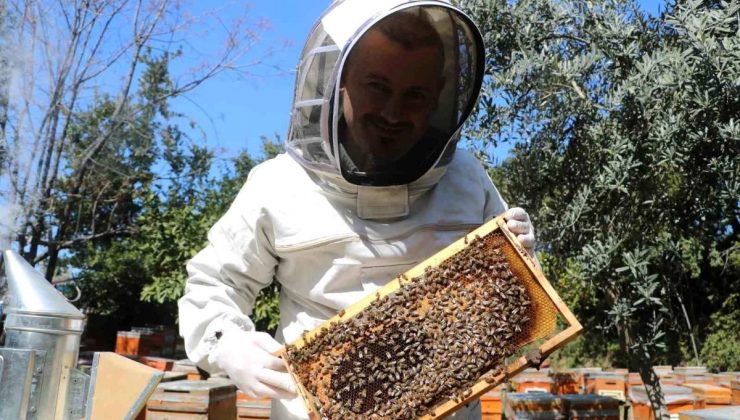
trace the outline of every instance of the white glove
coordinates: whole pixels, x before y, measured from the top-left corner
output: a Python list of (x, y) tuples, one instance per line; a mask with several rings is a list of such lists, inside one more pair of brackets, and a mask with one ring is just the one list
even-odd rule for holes
[(266, 398), (291, 399), (297, 397), (295, 384), (288, 373), (282, 360), (271, 354), (283, 347), (268, 334), (263, 332), (249, 332), (232, 328), (223, 333), (216, 348), (213, 358), (216, 365), (226, 373), (242, 392), (251, 398), (259, 399)]
[(536, 258), (534, 251), (536, 243), (534, 231), (531, 221), (527, 212), (521, 208), (517, 207), (506, 211), (504, 218), (507, 222), (507, 226), (511, 232), (515, 234), (518, 240), (522, 246), (532, 258)]

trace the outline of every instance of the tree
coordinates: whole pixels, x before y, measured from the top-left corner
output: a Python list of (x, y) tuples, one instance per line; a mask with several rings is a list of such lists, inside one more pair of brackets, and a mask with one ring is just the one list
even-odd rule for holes
[[(94, 241), (103, 241), (132, 234), (127, 224), (132, 218), (132, 205), (138, 198), (131, 193), (149, 174), (123, 171), (107, 158), (123, 155), (132, 165), (136, 159), (142, 167), (128, 167), (134, 171), (147, 167), (148, 148), (143, 135), (137, 138), (144, 142), (127, 151), (121, 139), (132, 140), (136, 131), (150, 129), (152, 120), (165, 116), (167, 99), (182, 96), (225, 71), (246, 72), (241, 62), (251, 51), (263, 26), (261, 22), (250, 24), (242, 13), (227, 22), (217, 17), (205, 18), (188, 14), (186, 3), (172, 0), (100, 0), (80, 2), (44, 2), (32, 0), (6, 1), (10, 18), (16, 22), (11, 37), (14, 49), (27, 53), (14, 55), (13, 67), (19, 69), (15, 83), (19, 94), (10, 99), (4, 145), (10, 157), (6, 166), (7, 179), (3, 184), (3, 200), (18, 210), (13, 238), (24, 257), (33, 264), (44, 263), (48, 280), (53, 278), (65, 253)], [(204, 29), (208, 22), (223, 30), (223, 44), (211, 58), (187, 49), (187, 35)], [(184, 54), (203, 59), (203, 64), (165, 79), (161, 73), (170, 68), (169, 63)], [(117, 172), (118, 183), (105, 181), (105, 177)], [(136, 81), (148, 84), (144, 89)]]
[[(632, 1), (617, 0), (552, 2), (541, 0), (460, 2), (481, 24), (488, 48), (488, 72), (480, 104), (466, 132), (483, 156), (500, 140), (512, 143), (512, 156), (492, 171), (509, 201), (530, 208), (538, 230), (543, 265), (580, 316), (586, 316), (586, 335), (617, 334), (630, 366), (639, 369), (658, 418), (666, 407), (652, 365), (662, 359), (679, 364), (684, 348), (696, 359), (711, 314), (721, 307), (726, 297), (740, 291), (737, 262), (739, 217), (740, 171), (738, 112), (740, 108), (740, 47), (738, 33), (739, 2), (680, 1), (659, 19), (647, 18)], [(668, 331), (682, 331), (680, 341), (668, 336)], [(736, 334), (730, 347), (740, 342)]]

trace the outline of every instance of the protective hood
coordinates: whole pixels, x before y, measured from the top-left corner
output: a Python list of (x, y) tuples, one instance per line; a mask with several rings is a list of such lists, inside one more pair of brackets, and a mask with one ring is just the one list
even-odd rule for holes
[(461, 128), (477, 101), (484, 70), (484, 49), (481, 35), (472, 20), (446, 1), (390, 0), (344, 0), (334, 2), (315, 25), (304, 48), (298, 70), (290, 128), (286, 143), (286, 151), (311, 173), (324, 190), (356, 202), (358, 217), (370, 219), (392, 218), (406, 216), (413, 201), (438, 182), (453, 156)]

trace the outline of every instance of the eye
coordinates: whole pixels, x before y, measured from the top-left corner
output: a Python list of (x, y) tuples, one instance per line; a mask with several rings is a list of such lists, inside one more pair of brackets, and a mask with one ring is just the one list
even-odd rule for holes
[(414, 104), (419, 104), (419, 105), (427, 103), (429, 99), (429, 95), (425, 91), (417, 90), (412, 90), (405, 93), (405, 99)]
[(370, 89), (371, 90), (378, 93), (385, 93), (389, 92), (390, 88), (386, 85), (383, 83), (375, 81), (371, 81), (367, 83), (367, 85)]

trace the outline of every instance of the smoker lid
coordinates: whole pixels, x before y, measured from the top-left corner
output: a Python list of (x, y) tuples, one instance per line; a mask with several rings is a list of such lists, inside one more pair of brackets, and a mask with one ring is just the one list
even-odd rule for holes
[(9, 300), (5, 304), (5, 311), (9, 314), (25, 314), (84, 319), (85, 315), (73, 305), (38, 272), (17, 253), (12, 250), (7, 250), (3, 253)]

